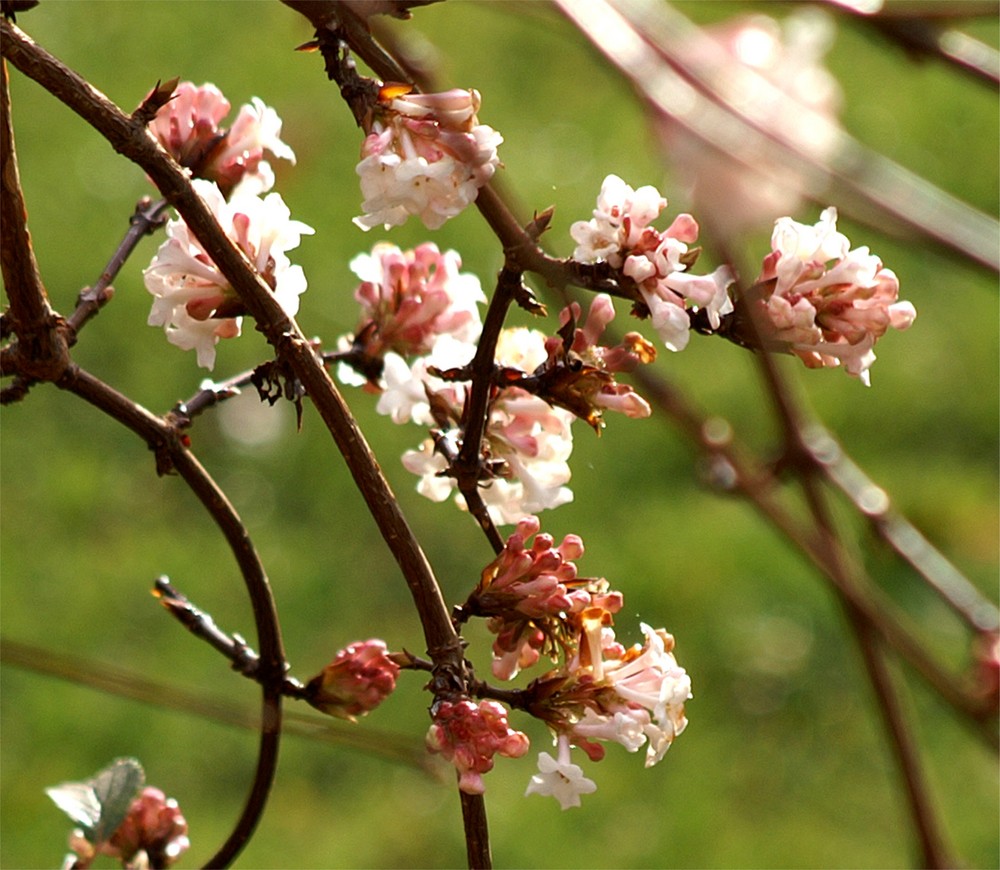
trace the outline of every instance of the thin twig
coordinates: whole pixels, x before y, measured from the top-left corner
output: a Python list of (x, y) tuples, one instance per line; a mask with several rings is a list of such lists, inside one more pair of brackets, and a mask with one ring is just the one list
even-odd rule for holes
[(141, 239), (151, 234), (165, 223), (167, 204), (163, 199), (153, 203), (149, 197), (145, 197), (137, 203), (134, 213), (129, 221), (129, 229), (94, 285), (86, 288), (79, 294), (76, 309), (67, 319), (67, 325), (72, 332), (74, 341), (79, 330), (114, 296), (111, 284)]

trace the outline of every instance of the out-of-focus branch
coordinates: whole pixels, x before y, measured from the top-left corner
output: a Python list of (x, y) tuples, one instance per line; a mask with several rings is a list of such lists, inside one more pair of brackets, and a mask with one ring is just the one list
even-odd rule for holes
[[(643, 395), (677, 425), (708, 457), (709, 479), (719, 488), (742, 495), (825, 576), (833, 582), (845, 599), (858, 609), (889, 646), (896, 650), (947, 703), (968, 717), (978, 733), (992, 746), (997, 746), (997, 734), (990, 721), (995, 713), (992, 705), (976, 695), (972, 687), (943, 670), (929, 653), (909, 621), (881, 591), (867, 583), (862, 587), (832, 570), (820, 542), (792, 516), (782, 503), (777, 480), (765, 471), (759, 470), (734, 442), (731, 425), (717, 418), (706, 418), (693, 408), (682, 394), (661, 377), (640, 368), (631, 375)], [(859, 576), (856, 571), (846, 577)]]
[[(1000, 232), (998, 222), (860, 143), (819, 113), (792, 101), (763, 76), (748, 68), (735, 70), (718, 44), (669, 4), (657, 0), (554, 0), (564, 12), (656, 112), (671, 118), (711, 149), (758, 172), (763, 164), (781, 167), (783, 184), (794, 178), (805, 179), (800, 192), (824, 205), (826, 193), (835, 184), (841, 211), (878, 228), (928, 240), (997, 271), (1000, 261), (996, 240)], [(806, 152), (785, 131), (761, 124), (740, 105), (734, 75), (750, 82), (764, 105), (782, 106), (797, 119), (796, 127), (805, 126), (834, 144), (832, 157), (824, 161)]]
[[(222, 700), (217, 693), (209, 694), (190, 691), (173, 685), (151, 680), (141, 673), (84, 657), (77, 651), (71, 654), (61, 654), (39, 646), (2, 638), (0, 642), (0, 664), (67, 681), (76, 686), (85, 686), (108, 694), (160, 708), (184, 712), (208, 720), (256, 732), (259, 728), (259, 715), (243, 705)], [(327, 716), (323, 717), (288, 710), (283, 712), (283, 734), (301, 737), (335, 746), (344, 746), (420, 770), (433, 777), (440, 778), (442, 769), (428, 754), (422, 743), (382, 730), (346, 724)]]
[(979, 81), (996, 87), (1000, 86), (1000, 52), (985, 43), (972, 37), (952, 26), (958, 20), (979, 17), (995, 20), (998, 6), (995, 2), (968, 2), (957, 0), (937, 3), (920, 0), (916, 2), (894, 2), (880, 4), (880, 8), (873, 10), (864, 3), (850, 0), (827, 0), (830, 6), (873, 28), (917, 59), (936, 60), (953, 66)]
[(814, 463), (832, 484), (845, 493), (860, 514), (867, 517), (876, 533), (885, 540), (970, 627), (977, 631), (997, 631), (1000, 627), (1000, 611), (903, 516), (893, 509), (888, 493), (873, 482), (857, 464), (847, 455), (829, 432), (817, 423), (809, 423), (803, 434), (803, 446), (810, 454)]

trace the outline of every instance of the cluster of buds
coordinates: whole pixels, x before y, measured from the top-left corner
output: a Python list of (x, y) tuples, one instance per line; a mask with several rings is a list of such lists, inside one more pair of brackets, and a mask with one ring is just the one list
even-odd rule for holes
[(101, 842), (92, 842), (82, 829), (75, 829), (68, 839), (72, 854), (68, 855), (64, 864), (65, 870), (82, 870), (91, 866), (96, 858), (101, 855), (118, 859), (123, 867), (129, 870), (144, 870), (169, 867), (189, 848), (188, 826), (175, 800), (166, 797), (162, 791), (153, 787), (145, 787), (131, 804), (124, 819), (108, 839)]
[(621, 593), (609, 590), (606, 579), (578, 578), (575, 562), (584, 552), (582, 540), (577, 535), (567, 535), (557, 547), (551, 536), (539, 533), (540, 523), (536, 517), (528, 516), (521, 520), (498, 557), (483, 571), (480, 582), (461, 608), (463, 615), (487, 617), (489, 630), (497, 636), (493, 646), (493, 674), (500, 679), (510, 680), (522, 669), (535, 665), (543, 652), (555, 660), (559, 653), (575, 646), (582, 627), (582, 615), (595, 607), (610, 613), (618, 612), (622, 604)]
[(373, 710), (394, 691), (400, 666), (390, 655), (384, 642), (376, 638), (350, 645), (339, 651), (331, 663), (309, 682), (306, 688), (306, 698), (311, 705), (330, 715), (354, 721)]
[(800, 224), (785, 216), (776, 222), (771, 242), (773, 251), (764, 259), (758, 285), (764, 289), (762, 326), (766, 340), (801, 358), (808, 368), (844, 366), (846, 372), (870, 386), (869, 369), (875, 359), (873, 345), (890, 327), (900, 330), (910, 327), (917, 313), (910, 302), (898, 300), (899, 284), (896, 275), (865, 247), (851, 249), (848, 238), (836, 230), (837, 210), (831, 207), (824, 210), (815, 226)]
[(431, 753), (439, 753), (456, 767), (459, 775), (459, 789), (470, 794), (482, 794), (485, 789), (483, 775), (494, 767), (493, 756), (497, 754), (511, 758), (521, 757), (528, 751), (530, 744), (526, 735), (510, 728), (507, 719), (507, 710), (496, 701), (484, 700), (477, 704), (467, 699), (455, 701), (439, 700), (432, 709), (433, 722), (426, 735), (426, 746)]
[[(229, 110), (229, 104), (218, 89), (209, 84), (198, 87), (184, 81), (148, 125), (162, 146), (194, 176), (193, 186), (231, 240), (242, 250), (289, 317), (294, 315), (307, 284), (302, 268), (291, 264), (285, 253), (298, 245), (302, 235), (314, 232), (308, 225), (290, 219), (290, 211), (278, 193), (268, 193), (275, 179), (268, 163), (262, 159), (265, 150), (294, 162), (294, 153), (279, 137), (282, 123), (275, 112), (257, 99), (242, 108), (229, 130), (220, 129), (219, 123)], [(196, 350), (198, 365), (213, 369), (218, 340), (240, 336), (244, 308), (235, 290), (181, 218), (167, 223), (167, 238), (144, 273), (147, 290), (155, 297), (147, 323), (163, 327), (170, 342), (185, 350)]]
[(435, 94), (413, 94), (409, 85), (385, 85), (380, 90), (378, 100), (366, 124), (366, 136), (357, 168), (364, 200), (361, 207), (367, 212), (354, 222), (365, 231), (381, 224), (386, 228), (403, 224), (410, 215), (418, 216), (428, 229), (436, 229), (463, 210), (476, 199), (479, 189), (489, 181), (499, 163), (497, 148), (503, 139), (494, 129), (478, 122), (477, 114), (481, 101), (478, 91), (457, 89)]

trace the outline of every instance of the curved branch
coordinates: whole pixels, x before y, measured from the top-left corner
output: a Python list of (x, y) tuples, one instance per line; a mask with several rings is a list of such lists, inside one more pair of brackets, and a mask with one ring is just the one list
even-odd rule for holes
[(249, 840), (264, 810), (276, 771), (281, 731), (281, 698), (286, 666), (275, 603), (263, 565), (236, 510), (195, 457), (181, 443), (175, 430), (160, 419), (87, 372), (73, 366), (57, 385), (82, 398), (120, 422), (145, 440), (156, 455), (158, 473), (176, 471), (185, 481), (222, 531), (235, 557), (251, 600), (260, 650), (258, 680), (262, 689), (261, 734), (257, 765), (248, 798), (233, 831), (206, 866), (224, 867), (233, 861)]
[(263, 333), (306, 390), (334, 438), (382, 534), (402, 570), (418, 608), (432, 655), (455, 663), (460, 646), (429, 563), (415, 539), (376, 460), (341, 395), (308, 342), (246, 258), (221, 229), (210, 210), (195, 193), (185, 172), (164, 152), (143, 125), (132, 118), (10, 23), (2, 20), (3, 53), (18, 68), (49, 91), (103, 135), (117, 151), (141, 167), (180, 214), (246, 306)]

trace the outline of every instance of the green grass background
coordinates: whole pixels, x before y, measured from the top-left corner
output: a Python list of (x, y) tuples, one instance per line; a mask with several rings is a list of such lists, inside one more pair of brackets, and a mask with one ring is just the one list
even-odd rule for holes
[[(706, 490), (691, 446), (666, 421), (612, 419), (600, 441), (579, 427), (573, 459), (575, 502), (542, 517), (551, 534), (578, 532), (588, 546), (580, 570), (607, 577), (627, 594), (619, 635), (637, 640), (639, 619), (671, 629), (694, 685), (689, 729), (656, 769), (615, 747), (589, 772), (600, 788), (577, 810), (562, 812), (555, 801), (521, 797), (535, 759), (500, 760), (486, 783), (495, 862), (502, 867), (903, 867), (918, 861), (893, 762), (838, 603), (813, 570), (745, 505)], [(42, 386), (2, 414), (2, 630), (6, 637), (116, 664), (255, 708), (258, 691), (163, 613), (148, 593), (155, 575), (166, 573), (225, 628), (253, 636), (248, 604), (226, 546), (179, 479), (155, 477), (152, 454), (122, 427), (54, 386)], [(912, 330), (883, 340), (869, 390), (837, 371), (810, 372), (783, 360), (805, 400), (896, 503), (982, 590), (995, 597), (997, 577), (998, 308), (995, 276), (916, 242), (894, 239), (843, 220), (842, 230), (883, 257), (920, 313)], [(278, 188), (296, 216), (317, 229), (292, 256), (310, 279), (299, 319), (305, 332), (332, 340), (355, 325), (349, 259), (386, 234), (363, 234), (349, 221), (360, 209), (355, 173), (360, 136), (315, 56), (291, 51), (311, 35), (304, 18), (275, 2), (44, 2), (18, 24), (128, 111), (159, 78), (213, 81), (238, 106), (256, 94), (278, 110), (299, 165), (278, 167)], [(547, 5), (453, 1), (419, 10), (396, 30), (424, 41), (447, 86), (477, 87), (483, 94), (482, 120), (503, 132), (503, 182), (526, 210), (558, 206), (548, 244), (556, 254), (570, 254), (569, 224), (588, 215), (604, 174), (661, 186), (675, 212), (685, 207), (632, 93)], [(394, 648), (424, 649), (406, 588), (319, 420), (308, 408), (298, 435), (291, 407), (277, 405), (281, 437), (251, 449), (230, 437), (233, 420), (259, 410), (247, 399), (199, 420), (192, 433), (195, 450), (241, 511), (272, 578), (293, 673), (306, 679), (351, 639), (380, 635)], [(140, 757), (151, 781), (180, 800), (194, 845), (181, 864), (194, 867), (212, 854), (238, 816), (255, 759), (255, 736), (4, 666), (0, 702), (0, 864), (7, 869), (58, 865), (69, 826), (42, 788), (89, 775), (118, 755)], [(268, 812), (238, 867), (455, 867), (465, 859), (454, 787), (378, 757), (287, 737)], [(842, 24), (827, 63), (845, 91), (844, 124), (853, 135), (989, 214), (997, 213), (996, 93), (936, 64), (918, 65), (865, 29)], [(78, 118), (13, 70), (14, 121), (36, 255), (53, 304), (67, 314), (80, 288), (96, 280), (148, 182)], [(968, 867), (998, 866), (997, 759), (917, 681), (902, 671), (905, 701), (949, 840)], [(73, 354), (80, 364), (157, 413), (194, 393), (204, 373), (145, 322), (150, 300), (140, 277), (159, 240), (146, 240), (115, 283), (117, 297), (84, 332)], [(421, 436), (375, 415), (370, 395), (347, 394), (451, 602), (462, 600), (491, 555), (484, 539), (453, 507), (421, 500), (397, 458)], [(752, 357), (733, 346), (696, 337), (683, 355), (661, 354), (657, 368), (765, 453), (778, 447)], [(952, 617), (881, 547), (868, 549), (870, 569), (921, 623), (928, 644), (958, 669), (968, 662), (967, 638)], [(432, 235), (441, 248), (455, 247), (488, 289), (502, 254), (474, 209)], [(427, 700), (417, 676), (360, 725), (423, 739)], [(219, 346), (218, 377), (260, 363), (268, 350), (248, 322), (243, 340)], [(761, 9), (781, 16), (788, 5), (683, 3), (682, 11), (703, 21)], [(387, 236), (405, 248), (428, 236), (412, 222)], [(473, 627), (469, 654), (487, 670), (488, 638)], [(513, 716), (540, 749), (549, 743), (538, 724)], [(756, 260), (768, 249), (764, 227), (746, 250)], [(996, 46), (995, 21), (974, 31)], [(794, 216), (812, 223), (818, 206)]]

